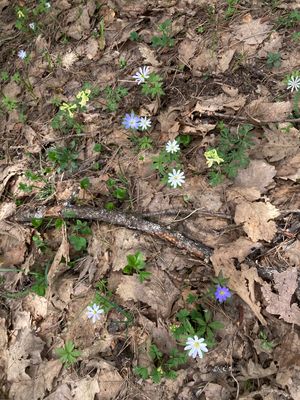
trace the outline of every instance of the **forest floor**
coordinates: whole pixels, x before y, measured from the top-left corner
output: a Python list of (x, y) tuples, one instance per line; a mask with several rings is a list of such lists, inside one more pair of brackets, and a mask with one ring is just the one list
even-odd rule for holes
[[(93, 0), (18, 1), (0, 0), (0, 324), (0, 399), (157, 400), (232, 400), (300, 400), (300, 287), (298, 278), (300, 265), (300, 46), (300, 2), (273, 0), (109, 0), (104, 2)], [(194, 359), (184, 347), (196, 335), (205, 345)]]

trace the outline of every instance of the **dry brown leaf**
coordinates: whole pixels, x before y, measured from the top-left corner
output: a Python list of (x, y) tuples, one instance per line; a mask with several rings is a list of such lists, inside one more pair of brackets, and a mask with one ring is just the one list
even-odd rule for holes
[(183, 40), (178, 47), (179, 60), (185, 64), (188, 64), (189, 60), (194, 56), (197, 46), (197, 42), (193, 41), (188, 38), (187, 38)]
[(69, 260), (69, 246), (65, 225), (63, 225), (62, 230), (62, 240), (60, 246), (57, 251), (55, 256), (49, 269), (48, 276), (47, 275), (48, 283), (48, 295), (50, 294), (51, 290), (51, 286), (54, 281), (57, 274), (64, 272), (59, 268), (59, 266), (63, 257), (65, 261), (66, 266)]
[(34, 320), (38, 320), (46, 317), (48, 308), (48, 303), (45, 297), (34, 294), (36, 293), (32, 293), (27, 296), (26, 296), (22, 302), (22, 304), (24, 311), (28, 311), (31, 315)]
[(30, 241), (31, 231), (22, 227), (21, 225), (14, 224), (3, 221), (0, 221), (0, 249), (1, 259), (0, 264), (3, 266), (7, 266), (18, 265), (24, 262), (27, 249), (27, 245)]
[(161, 132), (164, 133), (177, 133), (179, 130), (179, 122), (175, 120), (178, 116), (180, 111), (179, 107), (170, 107), (165, 111), (161, 112), (157, 119), (160, 122), (161, 126)]
[(281, 124), (277, 130), (274, 125), (273, 129), (264, 128), (265, 136), (268, 142), (267, 144), (263, 145), (263, 155), (268, 158), (272, 162), (282, 160), (283, 158), (297, 154), (299, 155), (300, 149), (300, 133), (297, 129), (293, 127), (289, 127), (287, 131), (283, 131), (285, 124)]
[(292, 105), (290, 101), (282, 102), (270, 103), (267, 98), (261, 97), (261, 98), (254, 100), (249, 104), (245, 108), (246, 114), (255, 119), (259, 121), (266, 122), (278, 122), (283, 121), (288, 118), (288, 116), (292, 111)]
[(300, 327), (300, 310), (297, 303), (291, 303), (291, 299), (297, 287), (297, 268), (293, 267), (289, 267), (287, 270), (281, 273), (277, 272), (274, 272), (274, 287), (278, 294), (273, 293), (271, 286), (267, 283), (264, 283), (261, 289), (264, 297), (267, 303), (266, 311), (272, 314), (277, 315), (281, 318), (286, 322), (299, 325)]
[(261, 246), (257, 243), (253, 243), (248, 239), (241, 237), (236, 241), (227, 246), (223, 246), (214, 251), (211, 259), (216, 275), (218, 275), (221, 271), (224, 276), (229, 278), (229, 287), (238, 294), (241, 298), (250, 308), (255, 315), (263, 325), (267, 325), (263, 316), (261, 315), (260, 306), (255, 300), (254, 293), (254, 286), (255, 282), (262, 284), (262, 280), (258, 276), (255, 268), (247, 268), (245, 264), (243, 266), (243, 270), (239, 271), (235, 269), (234, 259), (238, 259), (241, 263), (249, 253), (254, 249)]
[(10, 217), (11, 216), (15, 213), (17, 207), (15, 203), (16, 202), (8, 202), (0, 204), (0, 221)]
[(267, 22), (265, 22), (261, 19), (257, 19), (253, 20), (250, 14), (244, 16), (242, 25), (239, 25), (234, 28), (234, 34), (237, 39), (249, 45), (257, 45), (263, 42), (271, 31), (271, 25)]
[(11, 178), (17, 174), (19, 174), (23, 173), (26, 168), (26, 163), (22, 161), (23, 162), (12, 164), (14, 165), (0, 165), (0, 196), (1, 196), (7, 184)]
[(76, 380), (76, 382), (72, 382), (72, 399), (77, 400), (94, 400), (95, 396), (95, 394), (99, 393), (100, 387), (99, 389), (99, 385), (97, 381), (97, 377), (92, 378), (88, 376), (88, 377), (80, 379), (81, 380)]
[(162, 63), (157, 60), (155, 51), (153, 50), (148, 46), (144, 44), (139, 44), (139, 46), (138, 47), (141, 54), (144, 59), (145, 63), (146, 64), (153, 65), (151, 66), (157, 67), (161, 65), (161, 64)]
[(217, 65), (217, 57), (215, 52), (208, 48), (204, 47), (199, 50), (199, 54), (190, 61), (190, 63), (192, 66), (193, 70), (193, 74), (197, 76), (197, 75), (201, 74), (202, 71), (207, 70), (214, 71)]
[(71, 390), (68, 384), (64, 383), (65, 384), (60, 384), (54, 392), (53, 392), (48, 396), (43, 399), (44, 400), (70, 400), (72, 399)]
[(98, 42), (95, 38), (91, 37), (90, 37), (86, 43), (85, 47), (86, 57), (90, 60), (94, 59), (96, 56), (98, 52)]
[(255, 242), (259, 240), (264, 240), (270, 242), (274, 237), (276, 233), (276, 225), (274, 221), (270, 221), (280, 215), (280, 212), (270, 203), (265, 203), (259, 202), (253, 203), (245, 202), (241, 202), (236, 207), (234, 219), (237, 224), (243, 224), (243, 229), (251, 239)]
[(288, 246), (285, 250), (285, 254), (288, 258), (291, 264), (297, 266), (295, 267), (299, 267), (300, 265), (300, 240), (296, 240), (295, 242)]
[(266, 368), (263, 368), (260, 363), (255, 363), (250, 359), (248, 363), (244, 368), (242, 365), (241, 370), (242, 375), (237, 378), (242, 381), (245, 381), (249, 379), (258, 379), (266, 377), (272, 375), (276, 373), (278, 369), (274, 362), (271, 362), (270, 366)]
[(218, 64), (217, 69), (218, 67), (218, 72), (224, 73), (229, 67), (231, 61), (234, 55), (236, 50), (234, 49), (231, 49), (227, 50), (223, 53), (221, 55), (219, 59), (218, 60)]
[(66, 53), (62, 56), (62, 66), (67, 69), (68, 69), (78, 60), (78, 56), (72, 51), (70, 51)]
[(104, 361), (101, 361), (100, 368), (96, 376), (98, 381), (99, 387), (98, 398), (102, 400), (112, 400), (116, 399), (119, 393), (124, 382), (123, 378), (121, 376), (117, 370), (110, 364)]
[(234, 110), (238, 110), (245, 105), (246, 99), (244, 95), (239, 95), (234, 98), (221, 94), (212, 98), (204, 98), (199, 101), (196, 105), (192, 112), (198, 112), (203, 113), (219, 111), (225, 108), (230, 108)]
[(257, 200), (261, 197), (259, 190), (254, 188), (250, 188), (244, 187), (235, 186), (228, 189), (227, 196), (228, 201), (232, 201), (236, 204), (239, 204), (244, 202), (247, 201), (251, 202)]
[(140, 301), (147, 304), (160, 315), (167, 317), (170, 315), (171, 309), (180, 292), (174, 285), (166, 273), (158, 269), (151, 271), (151, 279), (141, 283), (137, 277), (138, 276), (124, 276), (121, 281), (121, 283), (118, 287), (116, 293), (125, 301), (131, 300)]
[(245, 169), (240, 170), (235, 180), (235, 184), (238, 186), (248, 188), (253, 188), (257, 189), (261, 193), (266, 192), (270, 184), (274, 184), (273, 178), (276, 174), (276, 170), (275, 167), (269, 164), (262, 160), (251, 160), (248, 167)]
[(299, 153), (295, 155), (287, 158), (288, 159), (285, 159), (281, 166), (279, 166), (277, 170), (277, 174), (280, 178), (285, 179), (289, 179), (295, 182), (300, 179), (300, 152), (297, 152)]
[(257, 54), (259, 58), (263, 57), (267, 57), (269, 53), (278, 53), (282, 46), (282, 35), (278, 32), (274, 31), (276, 32), (272, 32), (269, 38), (264, 44)]

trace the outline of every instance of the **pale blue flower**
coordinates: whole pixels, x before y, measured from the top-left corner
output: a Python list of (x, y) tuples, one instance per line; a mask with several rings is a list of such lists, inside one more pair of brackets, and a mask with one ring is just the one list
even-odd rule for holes
[(140, 67), (138, 72), (136, 72), (136, 74), (132, 76), (135, 80), (138, 85), (145, 82), (149, 77), (150, 73), (150, 68), (145, 66), (144, 67)]
[(138, 129), (139, 127), (140, 117), (138, 116), (132, 111), (131, 114), (125, 114), (125, 118), (124, 116), (123, 121), (122, 123), (123, 125), (126, 129)]
[(88, 306), (87, 309), (87, 315), (88, 319), (91, 319), (93, 323), (100, 319), (100, 315), (104, 313), (104, 310), (99, 307), (95, 302), (92, 306)]

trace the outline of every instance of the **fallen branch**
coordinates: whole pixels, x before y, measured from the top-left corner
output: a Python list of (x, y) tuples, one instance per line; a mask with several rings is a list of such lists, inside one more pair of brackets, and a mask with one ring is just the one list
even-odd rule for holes
[(80, 219), (100, 221), (115, 225), (121, 226), (146, 233), (159, 238), (172, 244), (178, 248), (187, 252), (199, 258), (209, 258), (214, 250), (200, 242), (195, 241), (178, 232), (174, 232), (169, 229), (157, 224), (138, 217), (134, 215), (115, 211), (108, 211), (104, 209), (98, 209), (90, 207), (80, 207), (70, 205), (72, 206), (41, 207), (34, 209), (28, 209), (20, 210), (15, 216), (15, 221), (20, 222), (29, 222), (35, 218), (57, 218), (72, 219), (76, 218)]

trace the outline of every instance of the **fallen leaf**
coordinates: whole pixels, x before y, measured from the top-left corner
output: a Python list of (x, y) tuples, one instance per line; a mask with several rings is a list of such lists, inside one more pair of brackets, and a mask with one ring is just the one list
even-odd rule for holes
[(72, 390), (71, 392), (74, 400), (94, 400), (95, 396), (95, 394), (99, 393), (100, 387), (99, 389), (99, 385), (97, 381), (97, 377), (92, 378), (88, 376), (88, 377), (77, 380), (73, 382), (72, 383)]
[(144, 44), (139, 44), (138, 47), (141, 54), (144, 59), (144, 63), (147, 64), (157, 67), (161, 65), (161, 64), (162, 63), (157, 60), (155, 51), (153, 50), (148, 46)]
[(246, 381), (250, 379), (258, 379), (262, 378), (267, 377), (276, 373), (278, 369), (274, 362), (271, 362), (270, 366), (266, 368), (263, 368), (260, 363), (255, 363), (250, 359), (246, 366), (245, 367), (241, 366), (241, 372), (242, 376), (237, 377), (241, 381)]
[(258, 319), (262, 325), (266, 325), (266, 322), (260, 311), (260, 305), (256, 301), (254, 295), (254, 288), (255, 282), (262, 284), (264, 282), (258, 277), (256, 268), (249, 268), (243, 263), (243, 270), (241, 271), (236, 270), (234, 259), (238, 259), (241, 263), (249, 253), (255, 249), (260, 247), (260, 243), (253, 243), (248, 239), (242, 237), (229, 245), (223, 246), (215, 250), (211, 258), (215, 273), (218, 276), (221, 271), (224, 277), (229, 278), (228, 286), (247, 304)]
[(264, 240), (270, 242), (274, 237), (277, 231), (275, 222), (270, 220), (275, 218), (281, 214), (271, 203), (254, 202), (256, 203), (244, 202), (240, 202), (236, 207), (234, 219), (237, 224), (243, 224), (243, 229), (251, 239), (255, 242), (259, 240)]
[(219, 59), (218, 60), (218, 64), (217, 66), (218, 72), (223, 73), (227, 71), (230, 65), (230, 63), (234, 55), (236, 50), (234, 49), (231, 49), (227, 50), (223, 53), (221, 55)]
[(276, 174), (276, 171), (275, 167), (269, 164), (262, 160), (251, 160), (247, 168), (245, 169), (241, 169), (235, 179), (235, 185), (242, 187), (249, 188), (254, 188), (258, 190), (261, 194), (266, 192), (271, 184), (275, 184), (273, 179)]
[(1, 260), (0, 264), (3, 266), (9, 266), (18, 265), (24, 262), (27, 251), (27, 245), (30, 241), (31, 234), (31, 230), (23, 227), (20, 225), (10, 223), (4, 221), (0, 221), (0, 248)]
[(223, 110), (225, 108), (230, 108), (234, 110), (238, 110), (245, 105), (246, 99), (244, 95), (239, 95), (233, 98), (224, 94), (219, 95), (211, 98), (201, 98), (201, 101), (198, 102), (192, 112), (196, 112), (205, 113), (219, 111)]
[(166, 273), (158, 269), (159, 270), (153, 270), (149, 281), (140, 282), (136, 275), (123, 277), (117, 289), (116, 293), (120, 296), (122, 300), (127, 301), (129, 300), (140, 301), (147, 304), (159, 315), (165, 317), (169, 316), (173, 305), (179, 294), (179, 290), (174, 285)]
[(250, 14), (246, 14), (243, 19), (244, 23), (235, 27), (234, 30), (234, 34), (237, 39), (249, 45), (258, 45), (263, 42), (271, 31), (271, 25), (267, 22), (265, 22), (261, 19), (255, 19), (253, 20)]
[(17, 208), (15, 202), (8, 202), (0, 204), (0, 221), (5, 219), (8, 218), (14, 214)]
[(91, 60), (95, 58), (98, 52), (98, 42), (95, 38), (91, 37), (91, 39), (90, 37), (86, 43), (85, 48), (85, 50), (87, 59)]
[(197, 42), (193, 41), (188, 38), (187, 38), (183, 40), (178, 47), (178, 50), (179, 60), (185, 64), (188, 64), (189, 60), (194, 56), (197, 46)]
[(288, 116), (292, 111), (292, 105), (290, 101), (282, 102), (270, 103), (267, 98), (261, 97), (261, 98), (254, 100), (249, 104), (245, 108), (245, 113), (251, 117), (259, 121), (266, 122), (278, 122), (283, 121), (288, 118)]
[(192, 66), (193, 70), (193, 74), (197, 76), (198, 75), (203, 71), (207, 70), (214, 71), (217, 65), (217, 57), (215, 52), (211, 49), (204, 47), (199, 50), (199, 54), (190, 61), (190, 63)]
[(277, 171), (277, 175), (282, 179), (287, 179), (291, 180), (295, 182), (299, 180), (300, 180), (300, 152), (298, 152), (298, 154), (286, 158), (282, 164), (282, 165), (278, 167)]
[(70, 51), (66, 53), (62, 56), (62, 66), (68, 70), (78, 59), (78, 56), (72, 51)]
[(205, 386), (203, 390), (205, 394), (205, 400), (217, 400), (215, 399), (223, 400), (227, 400), (230, 398), (230, 394), (229, 390), (222, 386), (218, 384), (210, 382), (208, 382)]
[(292, 297), (298, 285), (297, 281), (297, 277), (298, 273), (296, 267), (289, 267), (287, 270), (281, 273), (277, 272), (278, 271), (274, 272), (274, 288), (278, 293), (273, 293), (271, 285), (265, 282), (261, 289), (264, 297), (267, 303), (266, 311), (272, 314), (277, 315), (281, 318), (286, 322), (299, 325), (300, 327), (300, 310), (297, 303), (292, 303)]
[(272, 129), (264, 128), (265, 136), (268, 142), (263, 145), (262, 151), (264, 156), (268, 158), (271, 162), (278, 161), (288, 156), (299, 155), (300, 147), (300, 132), (296, 128), (292, 127), (287, 128), (287, 131), (284, 131), (285, 125), (279, 125), (278, 130), (274, 125)]
[(26, 163), (22, 161), (22, 162), (11, 164), (13, 165), (0, 165), (0, 196), (1, 196), (7, 184), (12, 177), (18, 174), (22, 174), (26, 168)]
[(285, 250), (285, 254), (289, 260), (289, 262), (297, 267), (300, 266), (300, 240), (295, 240), (291, 245), (287, 245), (286, 249)]

